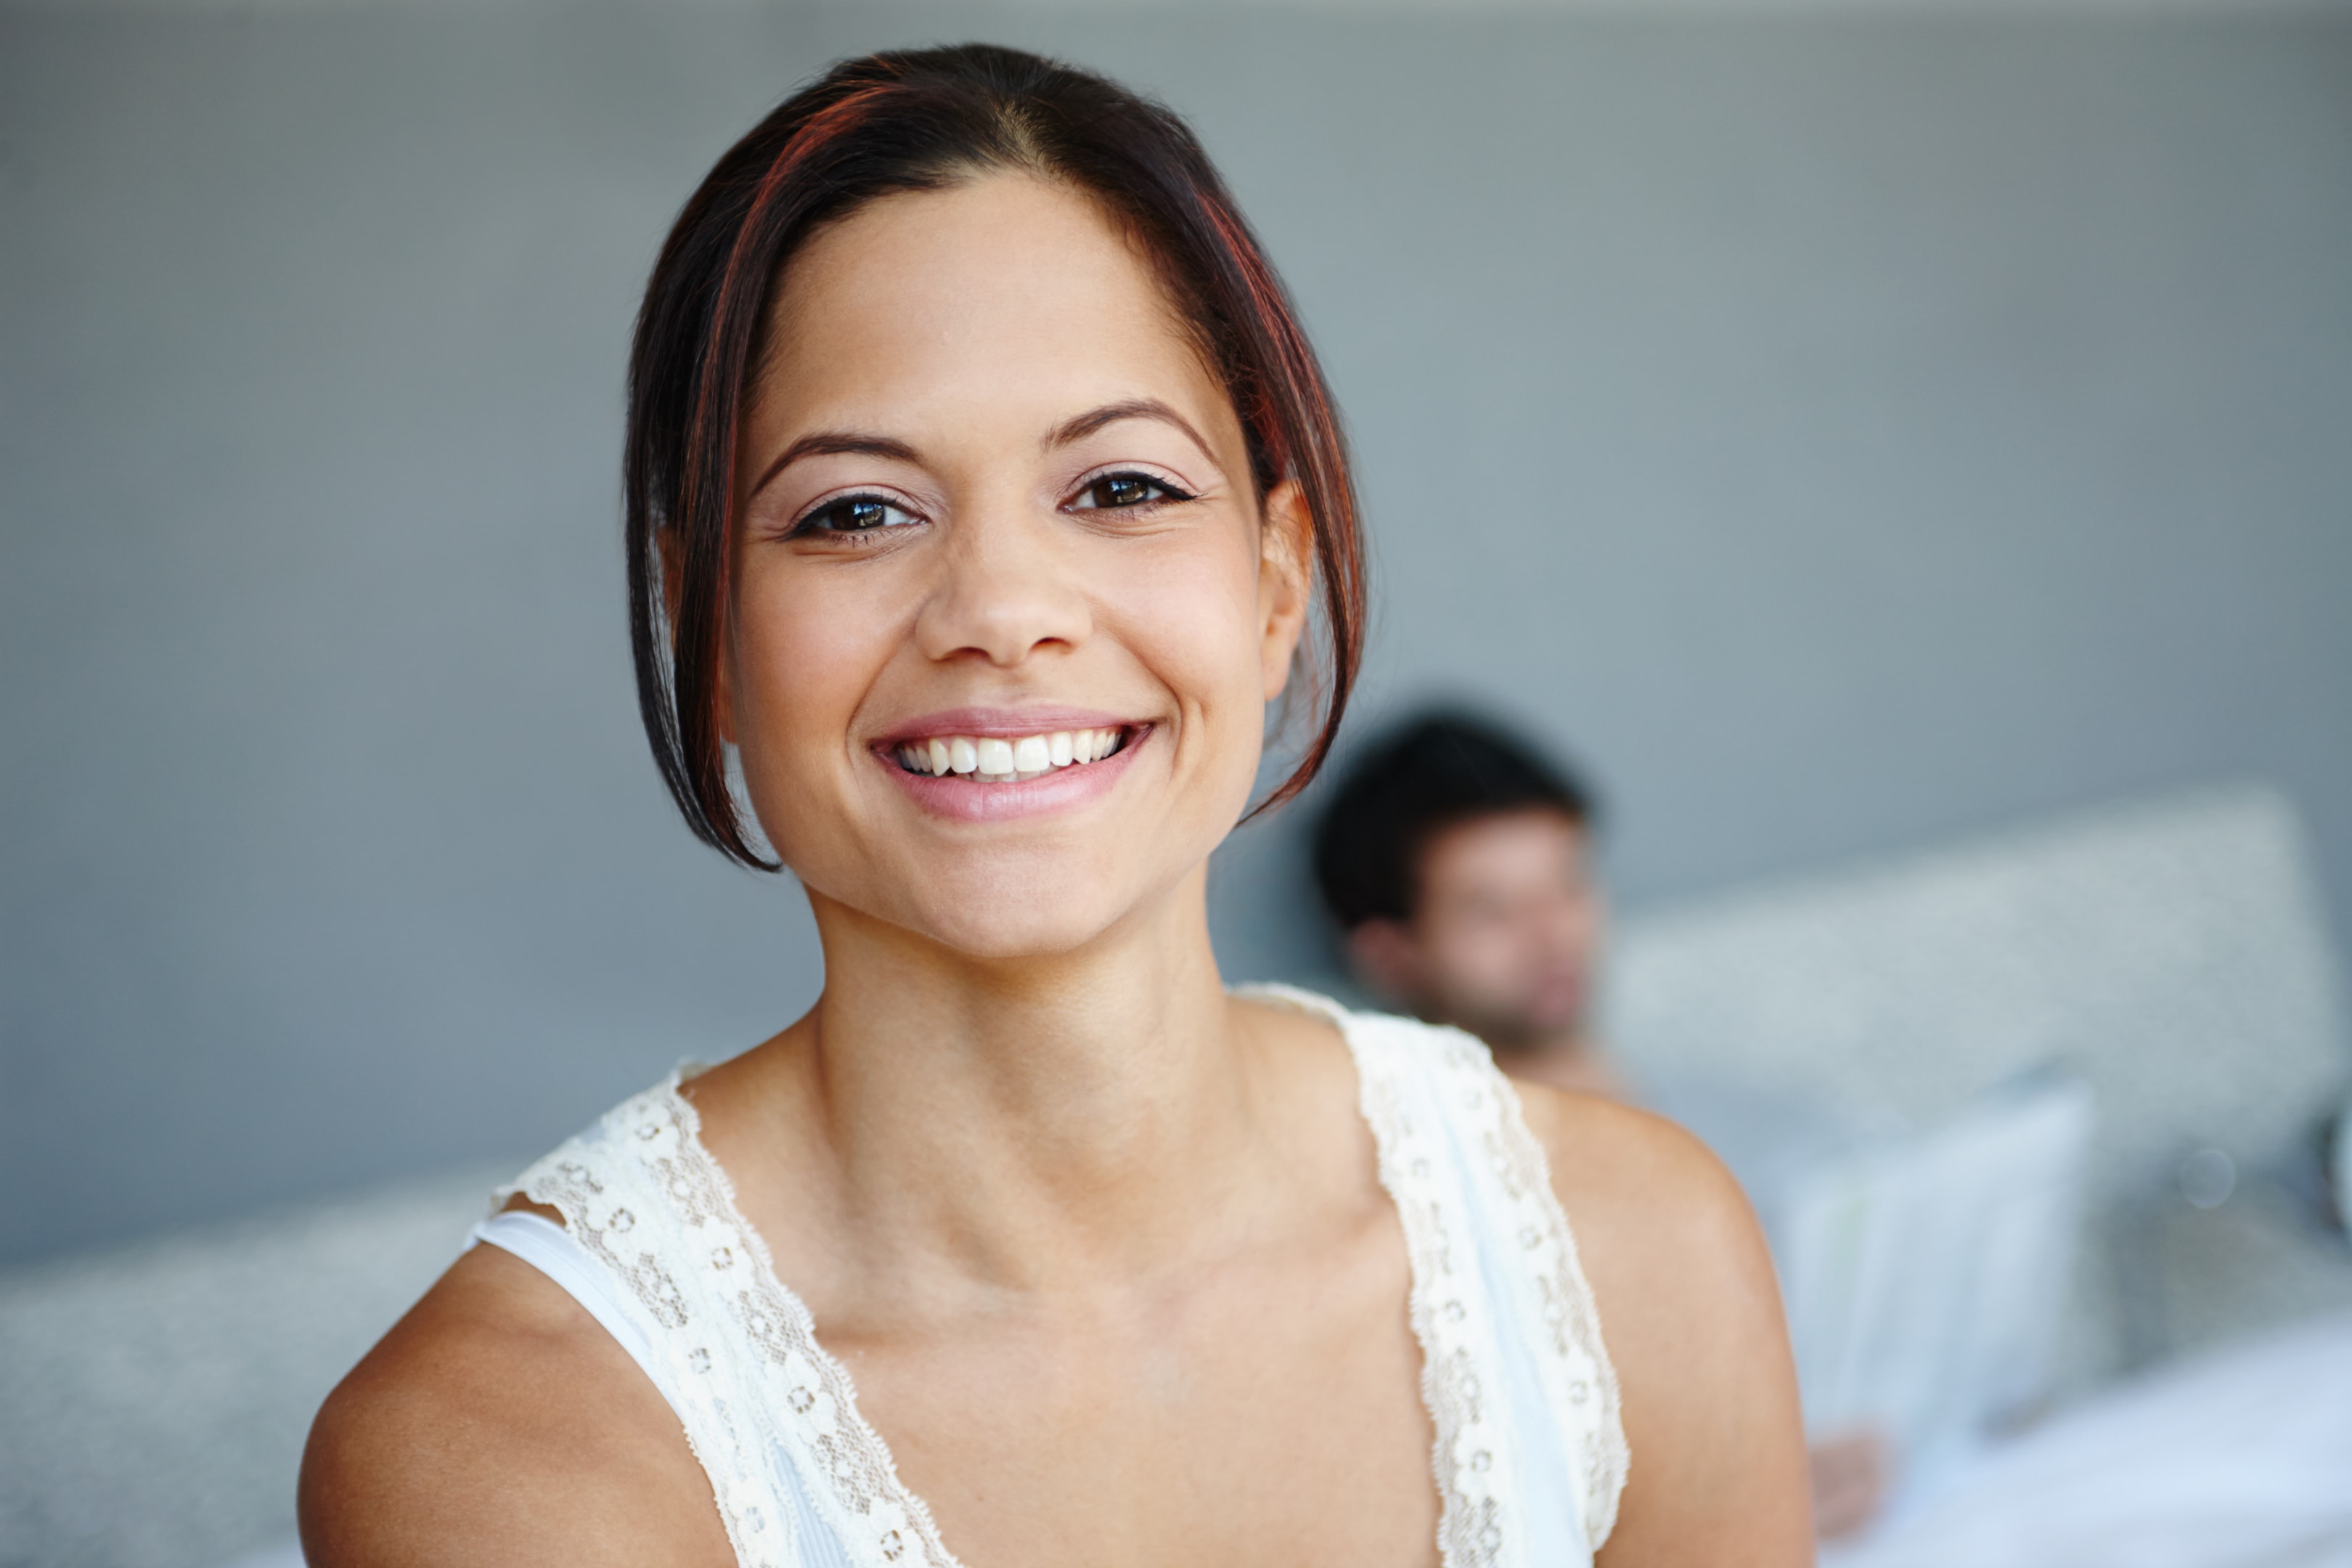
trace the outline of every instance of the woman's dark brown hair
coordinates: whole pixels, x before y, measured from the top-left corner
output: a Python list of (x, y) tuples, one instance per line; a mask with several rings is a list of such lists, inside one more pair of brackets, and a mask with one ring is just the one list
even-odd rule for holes
[(1246, 437), (1258, 498), (1285, 478), (1298, 485), (1310, 517), (1320, 590), (1323, 666), (1315, 681), (1321, 714), (1299, 765), (1259, 809), (1291, 797), (1313, 777), (1330, 750), (1361, 655), (1366, 598), (1363, 551), (1344, 442), (1322, 374), (1283, 287), (1198, 142), (1175, 114), (1100, 77), (1013, 49), (971, 46), (874, 55), (843, 63), (786, 101), (721, 158), (683, 210), (655, 266), (638, 320), (630, 366), (625, 479), (632, 640), (642, 716), (665, 782), (696, 835), (742, 864), (774, 869), (751, 846), (729, 780), (714, 702), (725, 616), (736, 437), (772, 287), (792, 255), (820, 226), (883, 195), (940, 188), (993, 169), (1029, 173), (1087, 194), (1118, 221), (1148, 257), (1232, 399)]

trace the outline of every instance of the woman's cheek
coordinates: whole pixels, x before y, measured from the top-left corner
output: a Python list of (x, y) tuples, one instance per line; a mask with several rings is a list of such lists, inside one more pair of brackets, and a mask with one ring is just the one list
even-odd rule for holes
[(1195, 547), (1155, 552), (1120, 577), (1116, 620), (1136, 641), (1136, 652), (1171, 687), (1181, 708), (1229, 705), (1239, 695), (1252, 706), (1255, 732), (1258, 679), (1255, 564), (1230, 548), (1206, 549)]
[(747, 574), (740, 585), (736, 627), (737, 664), (746, 689), (738, 694), (749, 765), (771, 773), (797, 761), (829, 757), (847, 732), (857, 704), (888, 650), (875, 632), (873, 610), (855, 593), (828, 592), (823, 573), (779, 571)]

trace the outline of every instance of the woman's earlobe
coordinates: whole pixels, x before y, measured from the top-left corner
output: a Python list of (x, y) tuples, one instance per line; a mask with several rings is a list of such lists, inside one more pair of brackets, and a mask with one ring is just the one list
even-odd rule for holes
[(1260, 578), (1263, 649), (1267, 700), (1275, 700), (1285, 687), (1304, 632), (1311, 602), (1314, 546), (1312, 521), (1301, 487), (1286, 479), (1268, 491), (1263, 508)]

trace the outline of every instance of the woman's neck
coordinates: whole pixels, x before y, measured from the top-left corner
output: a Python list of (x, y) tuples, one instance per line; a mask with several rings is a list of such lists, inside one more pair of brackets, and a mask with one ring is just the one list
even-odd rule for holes
[(816, 1178), (832, 1187), (841, 1228), (872, 1264), (951, 1271), (966, 1282), (1022, 1289), (1082, 1288), (1090, 1277), (1127, 1278), (1181, 1258), (1264, 1182), (1279, 1157), (1261, 1113), (1268, 1079), (1219, 981), (1206, 928), (1204, 872), (1196, 871), (1170, 894), (1076, 953), (978, 962), (813, 894), (829, 979), (816, 1008), (763, 1049), (750, 1090), (771, 1103), (778, 1136), (820, 1141)]

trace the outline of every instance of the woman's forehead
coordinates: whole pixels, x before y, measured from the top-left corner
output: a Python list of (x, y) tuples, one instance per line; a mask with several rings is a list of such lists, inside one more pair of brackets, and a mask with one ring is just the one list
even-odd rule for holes
[(881, 197), (815, 235), (789, 265), (774, 295), (758, 395), (761, 424), (781, 436), (786, 426), (950, 417), (978, 410), (1057, 422), (1073, 408), (1138, 396), (1156, 397), (1182, 410), (1199, 425), (1239, 425), (1149, 261), (1093, 201), (1066, 186), (1021, 174), (991, 173), (938, 190)]

